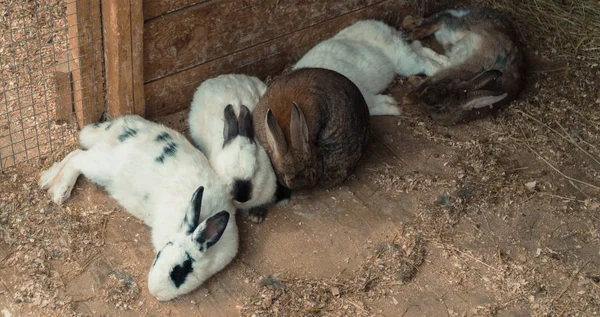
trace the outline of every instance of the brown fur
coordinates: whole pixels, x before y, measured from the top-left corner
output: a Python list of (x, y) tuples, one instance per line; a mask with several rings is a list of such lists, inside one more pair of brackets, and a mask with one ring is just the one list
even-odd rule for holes
[[(469, 13), (461, 17), (454, 17), (444, 11), (436, 14), (424, 20), (419, 26), (415, 27), (410, 36), (413, 40), (433, 35), (441, 29), (449, 30), (466, 40), (475, 36), (481, 38), (479, 45), (470, 56), (461, 63), (449, 66), (422, 82), (413, 92), (414, 96), (418, 103), (432, 118), (435, 122), (445, 125), (464, 123), (484, 117), (499, 110), (507, 105), (519, 95), (523, 88), (525, 77), (525, 68), (522, 51), (516, 33), (509, 20), (497, 11), (490, 8), (478, 7), (468, 9)], [(499, 70), (501, 75), (474, 90), (466, 90), (467, 83), (487, 71)], [(489, 106), (475, 108), (465, 107), (468, 103), (482, 96), (499, 96), (506, 94), (505, 98)], [(459, 40), (455, 45), (462, 45)], [(450, 49), (449, 44), (444, 49)]]
[[(368, 108), (358, 88), (351, 81), (341, 74), (329, 70), (314, 68), (305, 68), (290, 72), (277, 78), (270, 86), (253, 111), (253, 118), (256, 137), (269, 154), (271, 158), (280, 182), (289, 188), (296, 189), (311, 187), (317, 185), (334, 186), (346, 179), (355, 168), (363, 152), (368, 137), (369, 115)], [(282, 144), (271, 146), (268, 135), (269, 127), (266, 121), (267, 113), (270, 109), (286, 141)], [(291, 128), (294, 124), (290, 121), (295, 103), (306, 122), (308, 143), (303, 145), (301, 128), (292, 133)], [(277, 153), (276, 147), (284, 149), (283, 153)]]

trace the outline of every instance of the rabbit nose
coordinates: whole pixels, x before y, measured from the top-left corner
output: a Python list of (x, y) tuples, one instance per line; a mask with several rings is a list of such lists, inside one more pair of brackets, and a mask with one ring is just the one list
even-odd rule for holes
[(241, 203), (247, 202), (251, 197), (252, 188), (252, 184), (250, 180), (235, 180), (233, 186), (232, 195), (234, 200), (235, 200)]

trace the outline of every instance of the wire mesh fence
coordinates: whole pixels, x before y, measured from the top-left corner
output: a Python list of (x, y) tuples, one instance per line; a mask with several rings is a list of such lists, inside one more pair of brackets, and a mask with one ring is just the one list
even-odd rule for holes
[(0, 167), (5, 168), (50, 153), (66, 143), (74, 139), (78, 123), (95, 121), (104, 107), (103, 91), (104, 87), (102, 69), (102, 45), (99, 0), (0, 0)]

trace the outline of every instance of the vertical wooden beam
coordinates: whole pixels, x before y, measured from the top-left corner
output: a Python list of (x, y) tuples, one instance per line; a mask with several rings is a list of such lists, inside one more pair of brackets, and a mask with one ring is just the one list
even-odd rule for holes
[(102, 73), (102, 40), (100, 6), (100, 0), (67, 0), (68, 43), (69, 65), (71, 70), (73, 95), (73, 104), (78, 124), (80, 128), (99, 119), (104, 109), (104, 83)]
[(143, 77), (143, 15), (142, 0), (110, 0), (102, 2), (102, 12), (104, 44), (108, 115), (114, 118), (127, 114), (145, 115)]
[(68, 122), (72, 122), (71, 118), (74, 112), (73, 100), (72, 81), (72, 72), (61, 72), (57, 71), (54, 75), (55, 81), (57, 100), (56, 99), (57, 104), (55, 112), (55, 120), (60, 121)]
[(59, 55), (57, 63), (54, 72), (56, 94), (55, 121), (63, 121), (71, 123), (74, 115), (73, 95), (72, 74), (69, 65), (69, 60), (68, 53)]

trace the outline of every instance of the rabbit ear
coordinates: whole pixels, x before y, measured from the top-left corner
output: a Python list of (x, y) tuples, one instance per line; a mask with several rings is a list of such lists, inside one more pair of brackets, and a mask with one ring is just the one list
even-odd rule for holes
[(198, 226), (200, 217), (204, 187), (200, 186), (194, 193), (191, 201), (191, 205), (186, 214), (183, 221), (183, 225), (186, 229), (188, 234), (191, 234)]
[(503, 74), (502, 71), (493, 69), (493, 70), (484, 71), (471, 79), (466, 84), (468, 90), (478, 90), (482, 88), (491, 82), (496, 80)]
[(230, 215), (227, 211), (223, 210), (205, 220), (198, 228), (198, 230), (194, 236), (194, 240), (198, 243), (200, 247), (200, 251), (205, 252), (209, 248), (218, 242), (227, 226), (230, 216)]
[(306, 121), (304, 116), (301, 110), (295, 102), (293, 102), (292, 107), (290, 123), (290, 135), (292, 147), (297, 150), (307, 153), (310, 151), (309, 144), (309, 140), (308, 129)]
[(239, 131), (239, 135), (249, 138), (252, 142), (254, 139), (254, 133), (251, 113), (247, 107), (241, 104), (240, 108), (240, 112), (238, 122)]
[(471, 100), (462, 106), (462, 108), (467, 109), (475, 109), (493, 105), (493, 104), (498, 102), (506, 98), (507, 94), (505, 92), (504, 94), (496, 95), (490, 95), (477, 97)]
[(224, 112), (224, 126), (223, 131), (224, 141), (223, 146), (224, 146), (239, 134), (238, 120), (234, 112), (233, 106), (230, 104), (225, 107)]
[(287, 152), (287, 143), (285, 139), (284, 135), (282, 131), (270, 109), (268, 109), (265, 120), (267, 142), (272, 151), (274, 161), (281, 160)]

